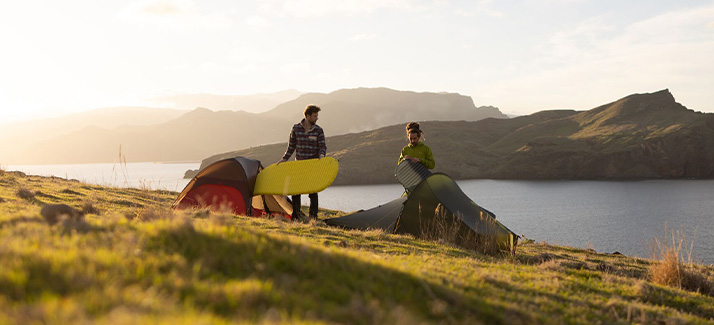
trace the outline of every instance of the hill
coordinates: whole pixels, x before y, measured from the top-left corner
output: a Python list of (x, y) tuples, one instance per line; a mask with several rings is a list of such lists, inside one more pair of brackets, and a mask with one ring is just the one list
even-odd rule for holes
[[(431, 119), (437, 115), (445, 119), (465, 119), (472, 120), (489, 116), (504, 117), (496, 108), (476, 108), (469, 97), (453, 94), (437, 94), (404, 92), (385, 89), (362, 89), (339, 90), (329, 94), (305, 94), (296, 99), (265, 113), (255, 114), (242, 111), (213, 111), (201, 107), (172, 120), (148, 126), (122, 126), (114, 128), (90, 126), (25, 147), (13, 156), (0, 157), (2, 163), (22, 164), (47, 163), (87, 163), (110, 162), (117, 160), (120, 144), (127, 161), (131, 162), (152, 161), (198, 161), (208, 156), (223, 152), (273, 143), (286, 140), (291, 126), (300, 120), (306, 103), (316, 102), (321, 105), (320, 121), (329, 135), (345, 134), (355, 129), (376, 128), (388, 125), (402, 118), (406, 121)], [(420, 102), (429, 103), (428, 109), (413, 107)], [(366, 107), (362, 104), (378, 99), (381, 103)]]
[[(303, 224), (205, 211), (176, 212), (167, 209), (177, 192), (95, 186), (64, 179), (32, 176), (0, 170), (0, 307), (0, 323), (24, 324), (37, 323), (306, 323), (404, 324), (433, 323), (482, 324), (626, 323), (704, 323), (714, 321), (714, 267), (675, 262), (681, 283), (659, 284), (656, 270), (668, 263), (527, 241), (511, 256), (488, 256), (465, 247), (376, 231), (348, 231), (315, 223)], [(41, 205), (62, 203), (85, 213), (84, 216), (60, 217), (58, 221), (42, 218)], [(320, 218), (332, 217), (335, 211), (321, 211)]]
[[(130, 106), (124, 107), (112, 107), (102, 108), (80, 113), (76, 113), (61, 117), (33, 120), (3, 125), (0, 128), (0, 163), (13, 163), (13, 160), (22, 159), (23, 153), (46, 141), (51, 141), (59, 137), (78, 132), (89, 127), (105, 129), (111, 129), (123, 126), (147, 126), (165, 122), (176, 118), (188, 112), (183, 110)], [(64, 146), (65, 149), (74, 148), (70, 146)], [(118, 152), (114, 147), (114, 157)]]
[(257, 143), (275, 142), (284, 137), (273, 133), (264, 133), (262, 126), (274, 122), (253, 113), (225, 111), (214, 112), (204, 108), (199, 108), (170, 121), (150, 126), (125, 126), (110, 130), (96, 127), (89, 127), (36, 145), (21, 154), (25, 161), (46, 161), (50, 159), (55, 163), (98, 163), (118, 160), (119, 148), (128, 161), (188, 161), (207, 156), (216, 152), (251, 146)]
[[(457, 179), (485, 178), (490, 179), (627, 179), (650, 178), (714, 178), (714, 122), (714, 115), (691, 111), (677, 102), (667, 89), (653, 93), (632, 95), (587, 111), (558, 110), (541, 112), (511, 119), (488, 119), (472, 122), (431, 121), (422, 123), (427, 145), (431, 147), (436, 159), (435, 171), (444, 172)], [(367, 184), (395, 182), (393, 172), (401, 147), (407, 144), (402, 124), (380, 128), (376, 130), (327, 138), (328, 154), (340, 159), (340, 171), (334, 184)], [(240, 155), (260, 160), (266, 165), (279, 160), (287, 144), (282, 143), (230, 152), (206, 158), (201, 166), (225, 157)]]

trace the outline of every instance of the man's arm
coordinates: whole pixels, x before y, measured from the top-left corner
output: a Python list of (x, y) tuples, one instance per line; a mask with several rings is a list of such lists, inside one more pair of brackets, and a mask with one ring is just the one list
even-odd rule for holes
[(294, 129), (292, 130), (291, 130), (287, 149), (281, 161), (281, 162), (286, 161), (291, 157), (296, 148), (296, 145), (297, 141)]
[(318, 144), (320, 148), (320, 152), (319, 157), (325, 157), (326, 153), (326, 142), (324, 132), (321, 128), (320, 131), (318, 134)]

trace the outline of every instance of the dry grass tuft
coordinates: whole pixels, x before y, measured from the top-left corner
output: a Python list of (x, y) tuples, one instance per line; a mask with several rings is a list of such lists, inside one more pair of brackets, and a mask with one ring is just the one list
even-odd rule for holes
[(532, 265), (539, 265), (554, 259), (556, 257), (552, 254), (548, 253), (542, 253), (534, 256), (526, 255), (520, 255), (518, 258), (522, 263)]
[(208, 217), (209, 222), (216, 225), (225, 226), (229, 225), (234, 223), (234, 215), (230, 213), (220, 212), (216, 213), (210, 213)]
[[(660, 262), (653, 264), (650, 268), (650, 274), (651, 280), (655, 283), (680, 288), (682, 285), (683, 273), (683, 248), (685, 241), (683, 231), (671, 232), (671, 242), (667, 239), (668, 235), (666, 224), (665, 226), (665, 240), (661, 241), (657, 238), (654, 239), (652, 246), (652, 258)], [(689, 253), (691, 257), (691, 249)]]
[(133, 219), (138, 221), (147, 222), (159, 220), (173, 219), (176, 216), (173, 210), (167, 208), (153, 207), (149, 207), (138, 211)]
[(196, 234), (196, 230), (191, 219), (187, 216), (183, 214), (174, 215), (174, 218), (171, 219), (169, 228), (170, 232), (177, 235), (181, 235), (192, 236)]
[[(655, 237), (652, 245), (653, 259), (659, 261), (651, 266), (649, 270), (649, 274), (652, 282), (658, 284), (679, 288), (712, 296), (714, 296), (714, 279), (710, 276), (705, 275), (697, 269), (691, 258), (693, 242), (687, 250), (685, 234), (682, 229), (676, 232), (672, 230), (668, 235), (666, 224), (665, 226), (665, 240), (661, 241)], [(685, 253), (687, 257), (686, 262), (684, 258)], [(666, 237), (671, 237), (669, 241)]]
[(33, 200), (35, 197), (35, 192), (34, 192), (29, 189), (25, 187), (21, 187), (17, 189), (16, 195), (20, 198), (29, 201)]
[(95, 201), (90, 199), (85, 199), (87, 200), (82, 201), (80, 205), (81, 207), (81, 211), (85, 214), (91, 214), (100, 215), (101, 211), (95, 206), (96, 202)]
[(189, 216), (190, 218), (201, 219), (207, 219), (211, 216), (211, 212), (210, 209), (206, 208), (194, 208), (196, 209), (191, 209), (183, 210), (185, 214)]
[(60, 193), (75, 195), (82, 195), (82, 194), (69, 188), (66, 188), (60, 191)]
[(553, 259), (547, 261), (540, 264), (539, 267), (544, 269), (556, 271), (562, 271), (570, 269), (571, 270), (588, 270), (589, 268), (586, 263), (580, 261), (567, 259)]

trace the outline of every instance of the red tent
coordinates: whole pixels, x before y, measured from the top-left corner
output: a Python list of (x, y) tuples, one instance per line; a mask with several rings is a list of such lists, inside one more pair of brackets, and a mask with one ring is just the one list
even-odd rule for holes
[(279, 215), (290, 218), (292, 211), (292, 207), (286, 196), (272, 195), (253, 195), (253, 190), (257, 174), (263, 169), (260, 161), (242, 157), (236, 157), (218, 161), (202, 169), (186, 186), (172, 205), (173, 209), (200, 208), (207, 207), (213, 210), (230, 210), (236, 214), (256, 216)]

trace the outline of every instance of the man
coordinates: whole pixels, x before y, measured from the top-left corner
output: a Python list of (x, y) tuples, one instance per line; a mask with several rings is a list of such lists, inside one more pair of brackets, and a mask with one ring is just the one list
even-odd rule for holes
[[(300, 122), (292, 126), (292, 128), (287, 149), (283, 157), (277, 164), (287, 161), (295, 151), (295, 160), (301, 160), (319, 158), (325, 157), (326, 151), (326, 145), (324, 133), (322, 128), (316, 124), (320, 110), (320, 107), (311, 104), (306, 107), (304, 111), (305, 118)], [(309, 195), (310, 200), (309, 217), (313, 219), (317, 219), (318, 209), (318, 193), (313, 193)], [(301, 219), (300, 211), (301, 207), (301, 195), (292, 195), (292, 202), (293, 212), (292, 216), (293, 220), (297, 220)]]

